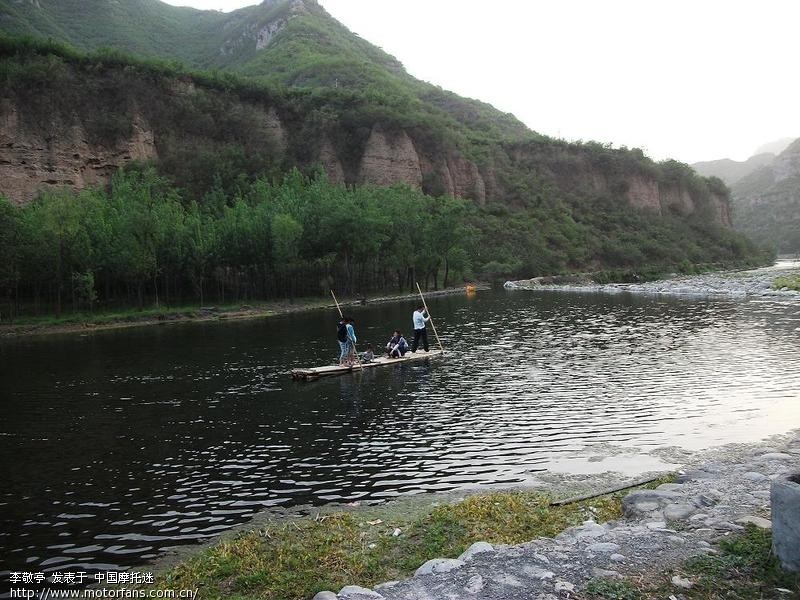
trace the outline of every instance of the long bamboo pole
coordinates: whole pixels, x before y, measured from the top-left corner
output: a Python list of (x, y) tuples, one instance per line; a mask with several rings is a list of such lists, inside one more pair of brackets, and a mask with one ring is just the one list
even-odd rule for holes
[[(357, 350), (356, 345), (354, 340), (353, 343), (353, 350), (357, 359), (360, 370), (363, 370), (363, 365)], [(332, 289), (330, 290), (331, 294), (335, 302), (336, 306), (341, 318), (344, 319), (343, 314), (337, 299)]]
[(443, 346), (439, 337), (434, 323), (427, 306), (425, 299), (418, 282), (415, 283), (417, 287), (421, 298), (423, 302), (423, 304), (425, 311), (428, 315), (431, 324), (438, 343), (440, 347), (440, 351), (441, 350), (443, 354), (444, 352)]

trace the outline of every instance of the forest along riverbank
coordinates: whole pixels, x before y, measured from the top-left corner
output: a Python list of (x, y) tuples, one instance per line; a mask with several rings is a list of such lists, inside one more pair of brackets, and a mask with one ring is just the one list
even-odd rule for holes
[[(239, 303), (232, 305), (198, 307), (175, 307), (151, 308), (140, 310), (133, 309), (117, 312), (78, 313), (59, 317), (54, 316), (23, 318), (11, 323), (0, 324), (0, 337), (15, 337), (31, 335), (80, 333), (133, 327), (198, 322), (229, 321), (260, 318), (318, 309), (335, 309), (335, 305), (326, 297), (269, 302)], [(419, 299), (416, 293), (383, 295), (373, 297), (345, 298), (339, 303), (343, 306), (350, 306)], [(461, 286), (441, 290), (425, 291), (426, 298), (465, 293), (465, 287)], [(482, 284), (473, 284), (475, 290), (487, 290), (490, 286)]]
[(561, 281), (557, 278), (538, 278), (506, 282), (504, 287), (511, 290), (518, 289), (550, 291), (617, 294), (621, 293), (701, 297), (734, 298), (760, 297), (787, 298), (800, 301), (800, 260), (780, 260), (772, 266), (749, 270), (710, 272), (699, 275), (670, 277), (666, 279), (642, 283), (615, 283), (599, 284), (587, 279), (582, 281)]
[[(770, 553), (770, 479), (800, 465), (800, 430), (755, 444), (732, 444), (697, 453), (684, 467), (654, 482), (646, 489), (628, 490), (558, 505), (552, 497), (566, 498), (577, 490), (568, 483), (561, 489), (425, 496), (378, 506), (321, 508), (304, 517), (269, 513), (235, 536), (228, 535), (216, 545), (190, 554), (157, 575), (157, 585), (167, 588), (203, 588), (206, 598), (222, 598), (237, 592), (244, 597), (332, 600), (422, 600), (475, 597), (491, 600), (522, 598), (554, 600), (558, 598), (667, 598), (710, 598), (707, 593), (731, 586), (742, 597), (767, 597), (800, 591), (800, 577), (781, 570)], [(609, 481), (583, 481), (602, 492)]]

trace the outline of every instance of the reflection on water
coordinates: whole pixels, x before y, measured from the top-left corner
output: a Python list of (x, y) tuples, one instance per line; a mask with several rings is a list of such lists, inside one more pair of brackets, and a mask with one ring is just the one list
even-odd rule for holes
[[(334, 356), (336, 315), (325, 311), (246, 322), (161, 327), (84, 336), (7, 341), (0, 345), (2, 488), (0, 492), (0, 556), (5, 570), (82, 570), (139, 564), (171, 545), (206, 540), (268, 506), (373, 499), (486, 484), (525, 482), (546, 469), (563, 470), (567, 454), (594, 442), (643, 449), (674, 445), (694, 448), (761, 437), (800, 426), (800, 316), (797, 303), (773, 301), (696, 301), (518, 292), (484, 292), (476, 296), (433, 299), (430, 304), (449, 355), (442, 360), (401, 365), (310, 383), (293, 383), (285, 374), (290, 368), (327, 362)], [(411, 303), (355, 309), (359, 339), (382, 347), (392, 328), (410, 326)]]

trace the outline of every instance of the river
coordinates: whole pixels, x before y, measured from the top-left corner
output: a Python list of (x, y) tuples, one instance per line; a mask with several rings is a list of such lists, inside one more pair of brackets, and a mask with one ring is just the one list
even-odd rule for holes
[[(205, 541), (272, 506), (390, 499), (399, 495), (497, 485), (530, 485), (541, 473), (598, 468), (584, 449), (609, 445), (626, 450), (629, 460), (603, 465), (634, 472), (661, 466), (647, 451), (670, 446), (697, 449), (730, 442), (753, 441), (800, 426), (800, 303), (783, 299), (702, 299), (496, 290), (429, 300), (447, 357), (306, 383), (292, 382), (286, 373), (290, 368), (327, 363), (334, 356), (336, 316), (332, 311), (315, 311), (240, 322), (169, 325), (79, 335), (35, 337), (0, 341), (0, 450), (3, 486), (0, 492), (0, 575), (15, 571), (85, 571), (123, 568), (148, 561), (170, 546)], [(352, 310), (360, 340), (382, 346), (393, 327), (409, 328), (412, 303), (359, 306)]]

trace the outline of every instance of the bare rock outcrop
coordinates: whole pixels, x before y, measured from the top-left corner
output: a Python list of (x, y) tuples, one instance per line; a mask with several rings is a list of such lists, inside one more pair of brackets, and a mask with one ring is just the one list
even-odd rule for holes
[(710, 196), (710, 202), (716, 217), (717, 222), (728, 227), (732, 227), (731, 205), (727, 197), (717, 194), (712, 193)]
[(640, 175), (634, 175), (627, 180), (628, 188), (625, 197), (631, 205), (641, 209), (652, 211), (657, 213), (661, 213), (661, 206), (658, 182), (651, 178), (647, 178)]
[(157, 155), (153, 131), (140, 115), (134, 116), (130, 135), (110, 147), (103, 147), (91, 143), (85, 129), (78, 123), (62, 128), (58, 136), (29, 131), (21, 126), (18, 110), (11, 101), (0, 101), (0, 192), (18, 205), (28, 202), (44, 189), (65, 187), (78, 191), (89, 185), (106, 182), (117, 169), (130, 161), (155, 159)]
[(361, 159), (359, 171), (359, 182), (380, 185), (389, 185), (397, 183), (404, 183), (414, 187), (420, 188), (422, 183), (422, 174), (419, 157), (411, 139), (405, 131), (393, 132), (386, 132), (376, 124), (371, 132)]
[(324, 137), (320, 146), (318, 160), (327, 174), (328, 180), (334, 183), (345, 183), (345, 173), (342, 165), (329, 139)]
[(270, 141), (281, 155), (285, 152), (288, 144), (287, 135), (280, 118), (274, 108), (270, 108), (265, 111), (260, 119), (258, 124), (263, 136)]
[(682, 186), (675, 184), (664, 184), (659, 186), (659, 195), (662, 214), (668, 214), (672, 212), (683, 215), (688, 215), (694, 212), (696, 208), (695, 202), (689, 190)]
[(485, 204), (486, 198), (486, 185), (484, 179), (477, 166), (474, 162), (468, 160), (461, 156), (452, 156), (447, 158), (444, 170), (447, 174), (450, 185), (449, 193), (454, 196), (473, 199), (481, 205)]

